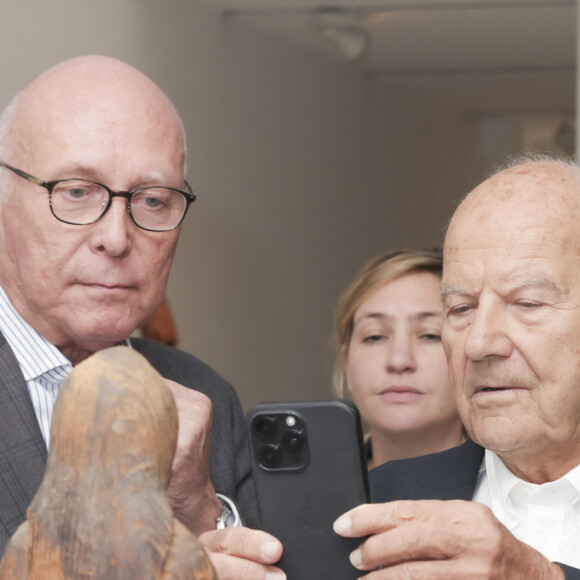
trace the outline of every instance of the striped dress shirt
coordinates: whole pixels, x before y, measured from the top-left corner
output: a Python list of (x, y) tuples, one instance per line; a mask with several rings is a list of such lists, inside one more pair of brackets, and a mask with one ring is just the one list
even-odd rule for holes
[[(16, 310), (8, 298), (4, 290), (0, 286), (0, 330), (14, 353), (24, 376), (42, 434), (48, 449), (50, 441), (50, 426), (54, 404), (61, 385), (73, 368), (71, 362), (62, 354), (60, 350), (42, 336), (27, 323)], [(118, 343), (131, 347), (130, 338)]]
[(72, 364), (57, 348), (38, 333), (19, 315), (9, 300), (4, 291), (0, 286), (0, 329), (15, 355), (22, 370), (41, 430), (48, 449), (50, 434), (50, 424), (55, 400), (61, 385), (72, 369)]

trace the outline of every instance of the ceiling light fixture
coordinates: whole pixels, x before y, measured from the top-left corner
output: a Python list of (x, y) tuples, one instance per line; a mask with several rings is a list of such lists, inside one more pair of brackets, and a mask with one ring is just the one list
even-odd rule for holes
[(357, 61), (362, 57), (368, 48), (369, 40), (368, 32), (361, 23), (359, 15), (353, 10), (346, 9), (335, 7), (324, 7), (316, 10), (315, 14), (316, 20), (316, 26), (320, 32), (334, 44), (344, 58), (350, 61)]

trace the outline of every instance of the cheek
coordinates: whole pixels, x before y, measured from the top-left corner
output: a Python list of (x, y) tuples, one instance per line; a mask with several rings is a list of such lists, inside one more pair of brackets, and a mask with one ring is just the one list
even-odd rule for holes
[[(16, 261), (26, 258), (41, 261), (43, 254), (48, 259), (58, 256), (59, 252), (66, 246), (76, 242), (80, 232), (73, 230), (67, 232), (65, 227), (51, 215), (48, 205), (44, 199), (32, 199), (37, 203), (32, 203), (27, 199), (18, 204), (18, 192), (14, 192), (7, 205), (2, 208), (2, 235), (5, 252)], [(25, 206), (26, 201), (29, 205)]]
[(416, 353), (417, 364), (427, 376), (432, 376), (435, 382), (441, 382), (443, 377), (448, 377), (449, 374), (447, 358), (443, 346), (439, 343), (434, 344), (421, 344)]
[(455, 406), (461, 408), (462, 404), (467, 403), (464, 397), (463, 387), (465, 376), (465, 365), (466, 359), (461, 356), (457, 356), (457, 352), (453, 350), (452, 358), (445, 358), (445, 363), (441, 371), (440, 378), (440, 384), (445, 385), (441, 390), (449, 393), (449, 397)]
[(167, 277), (169, 273), (177, 247), (178, 237), (178, 231), (165, 233), (156, 235), (167, 235), (168, 237), (158, 241), (156, 238), (150, 239), (141, 247), (135, 247), (134, 251), (140, 258), (143, 270), (149, 272), (150, 276), (154, 278), (162, 276)]
[(57, 245), (48, 246), (36, 238), (32, 232), (27, 236), (23, 236), (21, 231), (9, 230), (6, 232), (7, 236), (2, 252), (3, 276), (8, 284), (20, 285), (23, 292), (34, 289), (47, 283), (52, 285), (53, 271), (60, 272), (67, 262), (59, 263)]
[(164, 291), (165, 284), (169, 276), (170, 270), (176, 249), (177, 241), (177, 236), (172, 236), (171, 238), (160, 240), (148, 237), (147, 239), (136, 240), (132, 249), (130, 257), (127, 261), (127, 267), (131, 267), (136, 275), (151, 292)]
[(453, 351), (455, 351), (458, 346), (460, 342), (460, 338), (458, 334), (454, 332), (445, 324), (443, 324), (441, 335), (441, 342), (443, 350), (447, 360), (450, 360)]
[(462, 374), (467, 359), (464, 353), (463, 342), (460, 336), (456, 334), (452, 336), (445, 336), (446, 340), (442, 342), (445, 360), (448, 367), (448, 373), (452, 376), (457, 376)]
[(437, 353), (432, 353), (425, 362), (424, 369), (424, 374), (426, 385), (433, 394), (437, 396), (440, 406), (455, 406), (455, 402), (447, 360), (442, 349)]
[(378, 353), (374, 352), (368, 352), (354, 347), (350, 349), (345, 365), (347, 382), (348, 389), (354, 397), (362, 395), (372, 390), (373, 386), (379, 379), (381, 369), (380, 366)]

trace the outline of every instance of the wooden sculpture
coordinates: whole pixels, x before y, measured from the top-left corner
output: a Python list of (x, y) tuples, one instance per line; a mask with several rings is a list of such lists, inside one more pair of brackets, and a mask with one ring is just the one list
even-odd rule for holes
[(166, 494), (177, 437), (177, 413), (173, 397), (162, 378), (141, 355), (127, 347), (114, 347), (95, 354), (76, 367), (61, 388), (53, 414), (49, 455), (44, 479), (27, 512), (27, 519), (12, 536), (0, 565), (0, 580), (154, 580), (214, 580), (216, 576), (207, 556), (195, 537), (173, 515)]

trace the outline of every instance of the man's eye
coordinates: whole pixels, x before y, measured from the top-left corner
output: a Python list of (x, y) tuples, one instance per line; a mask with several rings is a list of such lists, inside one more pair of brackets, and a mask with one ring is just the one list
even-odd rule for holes
[(87, 188), (76, 187), (74, 188), (70, 188), (66, 190), (66, 194), (71, 198), (76, 199), (81, 199), (81, 198), (86, 196), (87, 194)]
[(449, 308), (448, 311), (448, 315), (460, 316), (465, 314), (469, 312), (472, 308), (472, 306), (468, 304), (461, 304)]
[(162, 202), (158, 199), (154, 197), (145, 197), (143, 201), (146, 206), (150, 208), (156, 208), (160, 206)]
[(167, 209), (171, 203), (172, 197), (168, 194), (160, 190), (153, 191), (143, 190), (134, 194), (132, 198), (131, 203), (134, 208), (140, 208), (144, 210), (154, 210), (157, 212)]

